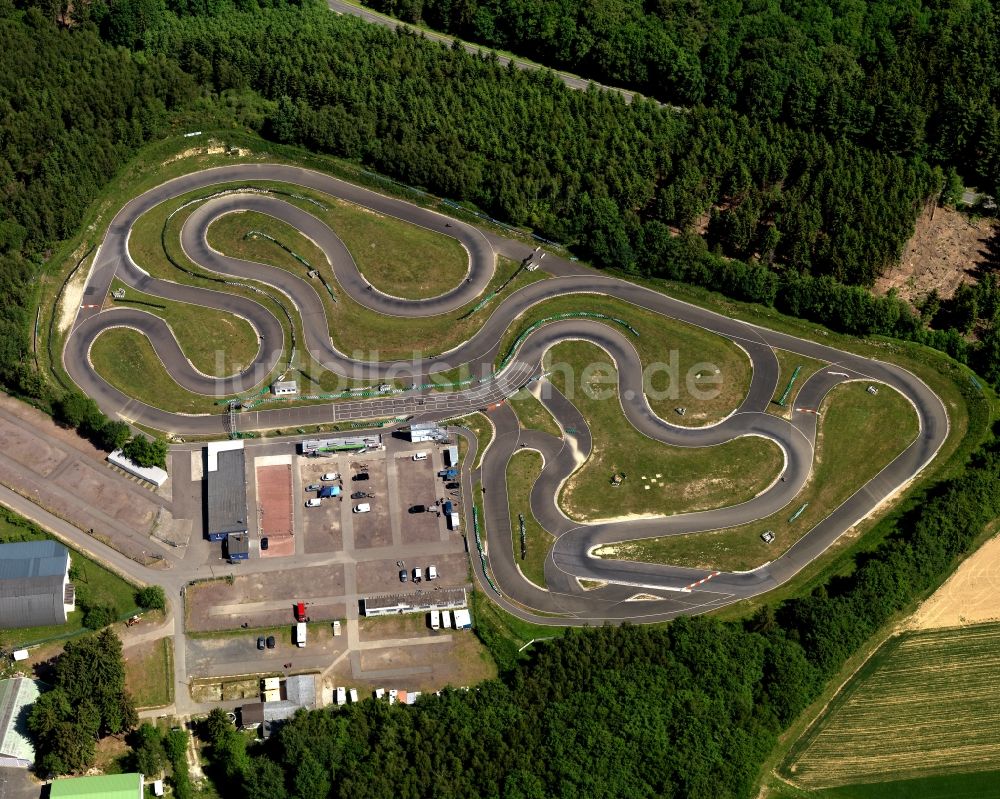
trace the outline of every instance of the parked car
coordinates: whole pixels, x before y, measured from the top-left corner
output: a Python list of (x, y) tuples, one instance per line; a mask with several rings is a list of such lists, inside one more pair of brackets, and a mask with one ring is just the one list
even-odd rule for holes
[(351, 494), (351, 499), (362, 499), (367, 498), (373, 496), (372, 494), (366, 492), (360, 491), (355, 492)]
[(323, 481), (334, 481), (340, 479), (340, 474), (336, 472), (332, 472), (328, 473), (325, 473), (319, 478)]
[(460, 488), (460, 483), (456, 482), (448, 482), (445, 486), (446, 489), (453, 490)]
[(262, 537), (260, 540), (260, 547), (262, 551), (267, 551), (269, 546), (269, 541), (268, 537)]
[(266, 645), (267, 649), (274, 649), (276, 645), (276, 640), (273, 635), (267, 637), (266, 641)]
[(410, 507), (408, 512), (411, 514), (417, 514), (426, 512), (426, 506), (419, 504)]
[(353, 480), (357, 482), (369, 480), (369, 474), (366, 472), (360, 472), (353, 477)]
[(370, 503), (360, 503), (354, 507), (353, 512), (356, 513), (366, 513), (370, 512), (371, 508)]
[(415, 567), (413, 570), (413, 582), (418, 583), (422, 581), (422, 577), (423, 575), (421, 567)]
[(429, 565), (427, 571), (427, 579), (430, 581), (434, 580), (438, 578), (438, 573), (435, 565)]
[(421, 452), (414, 453), (412, 457), (412, 461), (420, 461), (428, 459), (428, 453), (424, 451), (419, 451)]
[(761, 535), (761, 538), (764, 543), (769, 544), (774, 540), (775, 536), (772, 531), (768, 530)]
[(321, 500), (318, 498), (310, 498), (305, 503), (305, 507), (310, 508), (315, 507), (319, 507), (321, 504)]
[(257, 639), (257, 650), (265, 650), (265, 640), (264, 636), (259, 636)]
[(323, 487), (319, 484), (311, 484), (305, 487), (305, 491), (309, 492), (318, 491)]
[(408, 580), (408, 573), (406, 569), (401, 569), (399, 572), (399, 581), (402, 583), (406, 583)]

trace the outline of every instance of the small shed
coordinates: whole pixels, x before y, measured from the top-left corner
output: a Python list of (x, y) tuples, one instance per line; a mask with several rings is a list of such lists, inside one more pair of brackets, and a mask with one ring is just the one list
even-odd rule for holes
[(245, 560), (249, 558), (249, 533), (238, 533), (236, 534), (229, 534), (227, 538), (227, 556), (230, 561)]
[(284, 396), (298, 394), (298, 389), (296, 381), (292, 380), (290, 381), (278, 381), (272, 384), (271, 389), (274, 396)]
[(457, 445), (447, 446), (445, 450), (445, 455), (446, 465), (453, 467), (457, 467), (459, 462), (459, 453)]

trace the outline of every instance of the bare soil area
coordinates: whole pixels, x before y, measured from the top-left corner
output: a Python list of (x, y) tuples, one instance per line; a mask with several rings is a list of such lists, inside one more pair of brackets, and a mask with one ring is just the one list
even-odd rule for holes
[(932, 629), (980, 623), (990, 621), (1000, 621), (1000, 534), (991, 539), (965, 560), (946, 582), (930, 597), (924, 602), (907, 622), (907, 629)]
[(930, 206), (917, 220), (915, 234), (907, 244), (899, 264), (891, 268), (875, 283), (875, 292), (884, 294), (894, 287), (900, 297), (912, 302), (920, 299), (936, 288), (941, 298), (950, 298), (962, 283), (974, 282), (987, 259), (991, 240), (997, 236), (998, 228), (996, 220), (984, 219), (975, 220), (967, 214), (954, 210)]

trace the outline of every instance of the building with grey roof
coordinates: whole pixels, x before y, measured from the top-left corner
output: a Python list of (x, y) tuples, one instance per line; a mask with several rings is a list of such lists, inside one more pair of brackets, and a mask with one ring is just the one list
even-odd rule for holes
[(35, 754), (33, 744), (27, 732), (27, 715), (40, 694), (39, 682), (23, 677), (16, 677), (11, 679), (0, 680), (0, 767), (14, 767), (27, 768), (33, 765)]
[(45, 540), (0, 544), (0, 628), (14, 628), (61, 624), (66, 622), (67, 613), (75, 609), (75, 591), (69, 580), (70, 557), (67, 548), (58, 542)]
[(205, 468), (207, 520), (206, 534), (210, 540), (222, 540), (231, 534), (239, 534), (248, 532), (247, 513), (247, 496), (243, 440), (210, 443), (205, 450), (206, 459)]
[(454, 588), (403, 594), (387, 595), (362, 599), (362, 612), (367, 617), (427, 612), (435, 610), (446, 610), (465, 607), (468, 603), (465, 588)]
[(313, 673), (287, 677), (284, 686), (285, 700), (249, 703), (240, 707), (241, 725), (245, 728), (261, 726), (262, 737), (267, 738), (276, 726), (293, 717), (300, 708), (309, 710), (317, 708), (316, 677)]

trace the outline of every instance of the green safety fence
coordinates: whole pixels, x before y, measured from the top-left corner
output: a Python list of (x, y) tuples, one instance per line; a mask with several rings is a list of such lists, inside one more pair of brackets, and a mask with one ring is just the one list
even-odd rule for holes
[(526, 557), (526, 536), (525, 519), (523, 514), (518, 513), (520, 541), (521, 558), (523, 561)]
[(796, 366), (792, 374), (788, 384), (780, 398), (776, 401), (778, 405), (784, 407), (794, 384), (803, 367), (799, 366)]
[(802, 515), (801, 514), (807, 509), (809, 503), (806, 503), (800, 507), (789, 519), (789, 523), (793, 522)]
[(312, 265), (302, 256), (297, 253), (281, 241), (268, 234), (261, 231), (251, 230), (244, 235), (244, 240), (254, 240), (260, 238), (265, 239), (275, 244), (288, 253), (306, 267), (307, 270), (313, 271)]
[(501, 592), (494, 582), (488, 570), (488, 560), (483, 548), (477, 509), (474, 505), (472, 511), (473, 523), (473, 527), (476, 544), (481, 560), (483, 574), (489, 585), (497, 594), (502, 596)]

